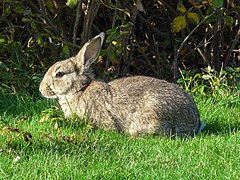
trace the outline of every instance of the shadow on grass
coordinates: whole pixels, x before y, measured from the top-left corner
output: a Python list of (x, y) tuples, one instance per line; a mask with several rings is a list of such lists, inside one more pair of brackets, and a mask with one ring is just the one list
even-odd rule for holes
[[(91, 128), (86, 124), (82, 123), (84, 122), (74, 123), (74, 124), (65, 122), (60, 129), (53, 132), (52, 133), (50, 129), (55, 127), (46, 126), (45, 130), (40, 132), (36, 130), (29, 132), (32, 136), (27, 142), (25, 137), (23, 136), (24, 130), (17, 134), (9, 133), (4, 139), (0, 138), (1, 145), (0, 146), (0, 154), (7, 154), (14, 157), (14, 156), (19, 155), (27, 159), (27, 158), (37, 154), (44, 155), (52, 155), (56, 154), (63, 155), (75, 156), (77, 155), (81, 156), (88, 151), (89, 158), (91, 154), (114, 154), (118, 152), (122, 147), (127, 146), (131, 147), (139, 144), (138, 141), (144, 141), (149, 142), (155, 144), (154, 142), (163, 139), (163, 141), (168, 140), (175, 141), (176, 138), (153, 136), (139, 137), (131, 137), (123, 133), (119, 133), (112, 131), (107, 131), (100, 129)], [(201, 136), (205, 137), (213, 135), (220, 136), (225, 136), (237, 131), (239, 131), (239, 124), (231, 123), (233, 124), (224, 124), (216, 122), (208, 123), (205, 128)], [(69, 129), (72, 132), (68, 132)]]
[(203, 129), (202, 133), (208, 135), (220, 135), (222, 136), (227, 134), (231, 134), (231, 133), (240, 131), (240, 123), (236, 121), (232, 122), (220, 122), (216, 120), (217, 121), (211, 122), (209, 122), (205, 125), (207, 126)]
[(82, 153), (88, 152), (89, 155), (99, 153), (108, 154), (115, 153), (122, 147), (127, 144), (131, 138), (123, 134), (111, 131), (106, 131), (99, 129), (95, 129), (91, 130), (81, 129), (79, 127), (69, 134), (65, 128), (62, 132), (47, 133), (47, 132), (28, 132), (31, 133), (31, 137), (26, 142), (26, 137), (22, 136), (27, 132), (19, 131), (14, 134), (11, 132), (0, 138), (1, 145), (0, 146), (0, 154), (7, 154), (12, 156), (21, 155), (19, 156), (29, 157), (35, 154), (41, 154), (45, 155), (50, 154), (71, 155), (75, 156)]
[[(32, 116), (37, 114), (41, 114), (45, 111), (46, 114), (50, 114), (48, 122), (46, 122), (45, 126), (47, 126), (45, 130), (39, 134), (38, 130), (34, 128), (33, 132), (29, 132), (33, 137), (27, 143), (24, 139), (24, 132), (28, 125), (31, 124), (31, 116), (28, 123), (22, 125), (21, 128), (18, 139), (14, 141), (11, 136), (7, 137), (9, 139), (1, 142), (7, 142), (5, 146), (1, 145), (0, 149), (12, 149), (18, 153), (22, 153), (23, 148), (26, 153), (30, 153), (33, 151), (41, 151), (46, 152), (51, 151), (61, 153), (77, 153), (81, 148), (89, 150), (90, 152), (101, 151), (105, 150), (111, 152), (106, 146), (116, 149), (117, 147), (122, 146), (126, 143), (128, 143), (131, 137), (124, 134), (110, 131), (106, 131), (91, 127), (91, 125), (85, 121), (79, 120), (76, 118), (66, 120), (57, 112), (57, 116), (52, 117), (51, 113), (58, 111), (62, 111), (60, 109), (56, 110), (52, 109), (50, 105), (57, 104), (52, 101), (48, 101), (39, 96), (31, 97), (27, 94), (20, 95), (6, 96), (0, 94), (0, 114), (4, 114), (4, 116), (18, 117), (24, 115)], [(214, 135), (224, 136), (240, 130), (240, 125), (239, 120), (231, 121), (219, 121), (219, 116), (215, 119), (211, 118), (211, 122), (207, 122), (206, 126), (202, 132), (203, 136)], [(72, 131), (67, 136), (65, 132), (60, 132), (59, 134), (53, 133), (51, 131), (56, 123), (63, 131)], [(31, 126), (35, 126), (39, 128), (44, 125), (36, 122)], [(162, 137), (154, 136), (154, 140), (158, 141)], [(170, 139), (168, 138), (163, 136), (163, 139)], [(148, 139), (148, 136), (142, 138)], [(115, 141), (117, 144), (113, 145)], [(52, 126), (48, 125), (52, 123)], [(171, 138), (173, 140), (176, 138)], [(19, 122), (21, 122), (20, 118)]]
[(12, 94), (8, 94), (6, 95), (2, 93), (0, 93), (0, 114), (7, 116), (17, 117), (21, 115), (33, 115), (37, 113), (41, 114), (42, 110), (43, 110), (48, 107), (57, 103), (53, 100), (49, 100), (45, 99), (38, 94), (37, 94), (30, 96), (30, 95), (26, 93)]

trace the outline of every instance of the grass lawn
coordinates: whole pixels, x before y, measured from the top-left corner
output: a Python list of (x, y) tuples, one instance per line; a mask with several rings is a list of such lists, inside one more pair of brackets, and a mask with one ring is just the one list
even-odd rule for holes
[[(194, 138), (185, 139), (169, 138), (156, 136), (140, 137), (132, 137), (114, 132), (101, 130), (100, 129), (94, 130), (86, 123), (74, 120), (62, 120), (62, 113), (57, 110), (51, 109), (51, 105), (58, 105), (53, 101), (48, 101), (43, 98), (31, 98), (29, 95), (5, 96), (0, 92), (0, 179), (115, 179), (232, 179), (240, 179), (240, 103), (236, 102), (232, 104), (224, 99), (196, 96), (195, 100), (198, 106), (202, 119), (207, 120), (207, 125), (202, 134)], [(41, 112), (45, 111), (45, 115)]]

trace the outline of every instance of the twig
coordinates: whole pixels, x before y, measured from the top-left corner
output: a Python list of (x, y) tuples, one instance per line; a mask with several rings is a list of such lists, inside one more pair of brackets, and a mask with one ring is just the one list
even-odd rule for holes
[(214, 12), (207, 16), (200, 22), (199, 23), (186, 37), (181, 44), (177, 51), (177, 59), (179, 54), (179, 53), (182, 49), (185, 44), (191, 35), (204, 23), (211, 17), (220, 11), (221, 11), (224, 9), (222, 8)]
[(161, 73), (161, 67), (160, 63), (161, 59), (159, 49), (159, 45), (155, 38), (154, 34), (153, 36), (153, 40), (155, 49), (154, 47), (156, 55), (156, 62), (158, 74), (156, 75), (160, 78), (162, 78)]
[(221, 28), (222, 15), (221, 11), (217, 13), (217, 18), (216, 22), (214, 26), (214, 35), (212, 49), (213, 53), (211, 54), (213, 54), (212, 59), (212, 64), (214, 69), (219, 70), (220, 66), (219, 62), (220, 54), (220, 48), (222, 44), (221, 43), (221, 32), (220, 34)]
[[(152, 64), (148, 58), (148, 56), (144, 53), (142, 54), (145, 61), (141, 60), (145, 63), (147, 63), (148, 67), (152, 70), (154, 74), (158, 74), (157, 70), (156, 70), (154, 65)], [(143, 58), (139, 58), (140, 60)]]
[[(110, 41), (107, 54), (107, 58), (105, 68), (104, 80), (107, 80), (107, 82), (109, 77), (109, 73), (108, 69), (110, 65), (110, 57), (112, 48), (112, 44)], [(114, 18), (113, 16), (112, 26), (110, 27), (114, 28), (116, 23), (116, 17), (117, 9), (115, 9)]]
[(165, 1), (161, 0), (157, 0), (157, 2), (160, 6), (164, 5), (171, 13), (172, 14), (175, 16), (178, 16), (178, 13), (173, 9), (172, 8), (172, 7), (168, 5)]
[(94, 0), (90, 1), (90, 0), (88, 2), (88, 4), (90, 4), (88, 8), (87, 7), (88, 12), (87, 13), (84, 17), (83, 28), (81, 36), (81, 44), (83, 44), (90, 38), (92, 30), (91, 30), (93, 22), (94, 19), (98, 11), (100, 5), (100, 1), (98, 0)]
[(26, 0), (26, 1), (32, 10), (36, 12), (42, 16), (46, 21), (48, 26), (53, 30), (54, 34), (55, 34), (59, 37), (64, 41), (67, 41), (67, 38), (66, 38), (58, 31), (57, 26), (55, 26), (46, 14), (42, 11), (30, 0)]
[(0, 168), (0, 170), (2, 173), (3, 174), (6, 176), (8, 175), (1, 169), (3, 168)]
[[(202, 51), (199, 47), (203, 46), (208, 43), (204, 42), (204, 43), (200, 43), (194, 47), (194, 49), (189, 52), (182, 57), (178, 62), (178, 66), (181, 62), (182, 63), (183, 60), (194, 51), (197, 50), (203, 59), (204, 61), (204, 63), (208, 63), (207, 60), (207, 59)], [(212, 39), (213, 35), (212, 37), (209, 39)]]
[(176, 83), (178, 78), (177, 73), (178, 72), (177, 65), (178, 59), (177, 46), (174, 46), (174, 59), (172, 65), (173, 78), (173, 82)]
[(140, 13), (138, 13), (138, 16), (141, 21), (146, 24), (146, 26), (150, 28), (157, 33), (159, 33), (157, 34), (163, 38), (167, 38), (165, 34), (160, 31), (160, 30), (155, 27), (142, 16), (141, 17)]
[[(123, 76), (127, 75), (129, 72), (130, 65), (131, 63), (130, 61), (131, 59), (127, 52), (127, 47), (129, 42), (130, 36), (130, 35), (134, 30), (134, 26), (131, 26), (126, 29), (128, 32), (127, 34), (123, 35), (123, 53), (124, 65), (122, 73)], [(138, 13), (139, 15), (138, 11), (137, 4), (136, 0), (134, 0), (134, 5), (131, 11), (132, 12), (131, 15), (131, 21), (134, 25), (135, 24)], [(132, 47), (131, 50), (132, 51), (133, 51)], [(133, 52), (128, 52), (131, 53)]]
[(240, 38), (240, 29), (239, 27), (236, 37), (235, 36), (234, 40), (232, 44), (228, 50), (224, 63), (224, 65), (225, 67), (228, 63), (232, 52), (234, 48), (238, 42)]
[[(174, 44), (174, 36), (171, 30), (169, 11), (168, 13), (167, 9), (163, 9), (165, 10), (165, 16), (167, 20), (168, 37), (168, 38), (170, 42), (170, 45), (173, 51), (174, 58), (172, 66), (172, 73), (174, 77), (174, 74), (176, 74), (174, 71), (176, 70), (173, 68), (177, 68), (177, 65), (174, 65), (174, 61), (176, 61), (177, 63), (178, 58), (177, 60), (176, 53), (176, 46)], [(176, 79), (176, 76), (175, 78), (173, 77), (173, 81), (175, 81), (174, 79)]]
[(82, 0), (80, 0), (77, 7), (76, 12), (76, 17), (74, 25), (73, 38), (73, 44), (76, 44), (77, 30), (78, 30), (79, 22), (81, 14), (82, 8)]
[(43, 14), (47, 15), (47, 9), (46, 11), (44, 0), (38, 0), (38, 3), (40, 7), (40, 11), (42, 11), (42, 15)]
[[(142, 62), (146, 62), (147, 64), (151, 69), (154, 73), (155, 74), (156, 74), (157, 76), (158, 72), (155, 68), (155, 67), (150, 61), (147, 55), (143, 52), (142, 54), (144, 59), (146, 60)], [(140, 48), (141, 47), (137, 40), (136, 36), (133, 32), (133, 38), (137, 41), (135, 42), (137, 47)], [(140, 60), (143, 58), (139, 58)]]

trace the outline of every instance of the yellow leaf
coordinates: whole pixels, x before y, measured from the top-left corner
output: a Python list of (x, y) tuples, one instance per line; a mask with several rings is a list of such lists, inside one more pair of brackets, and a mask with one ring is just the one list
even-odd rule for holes
[(45, 122), (46, 118), (46, 115), (45, 115), (40, 119), (39, 123), (40, 121), (41, 124)]
[(201, 9), (203, 7), (205, 9), (208, 7), (205, 5), (195, 5), (193, 6), (197, 9)]
[(0, 134), (3, 135), (7, 132), (9, 128), (7, 127), (3, 127)]
[(178, 11), (183, 14), (186, 12), (186, 9), (184, 5), (183, 4), (179, 4), (177, 8)]
[(19, 161), (21, 159), (20, 156), (16, 156), (13, 161), (15, 163)]
[(188, 11), (187, 16), (188, 20), (193, 23), (196, 24), (200, 23), (199, 22), (199, 17), (197, 13), (189, 12)]
[(59, 127), (58, 123), (56, 122), (55, 121), (54, 129), (56, 129), (56, 131)]
[(187, 0), (193, 5), (197, 5), (201, 4), (202, 0)]
[(186, 28), (186, 24), (187, 26), (186, 22), (186, 18), (183, 16), (177, 16), (177, 17), (173, 19), (172, 24), (172, 31), (175, 33), (179, 32), (185, 28)]
[(204, 5), (209, 6), (213, 6), (213, 0), (203, 0), (202, 3)]
[(137, 10), (142, 12), (146, 14), (146, 11), (145, 11), (142, 3), (141, 0), (136, 0), (135, 5), (137, 6)]
[(117, 45), (117, 41), (112, 41), (113, 46), (114, 45)]

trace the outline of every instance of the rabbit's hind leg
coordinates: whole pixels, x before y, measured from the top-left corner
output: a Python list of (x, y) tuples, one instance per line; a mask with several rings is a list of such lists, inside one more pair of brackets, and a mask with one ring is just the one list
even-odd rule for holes
[(157, 113), (150, 111), (146, 112), (142, 112), (141, 114), (135, 114), (131, 116), (131, 121), (130, 119), (129, 127), (126, 129), (127, 133), (128, 133), (133, 136), (149, 134), (154, 134), (158, 131), (159, 127), (159, 122), (157, 118)]

